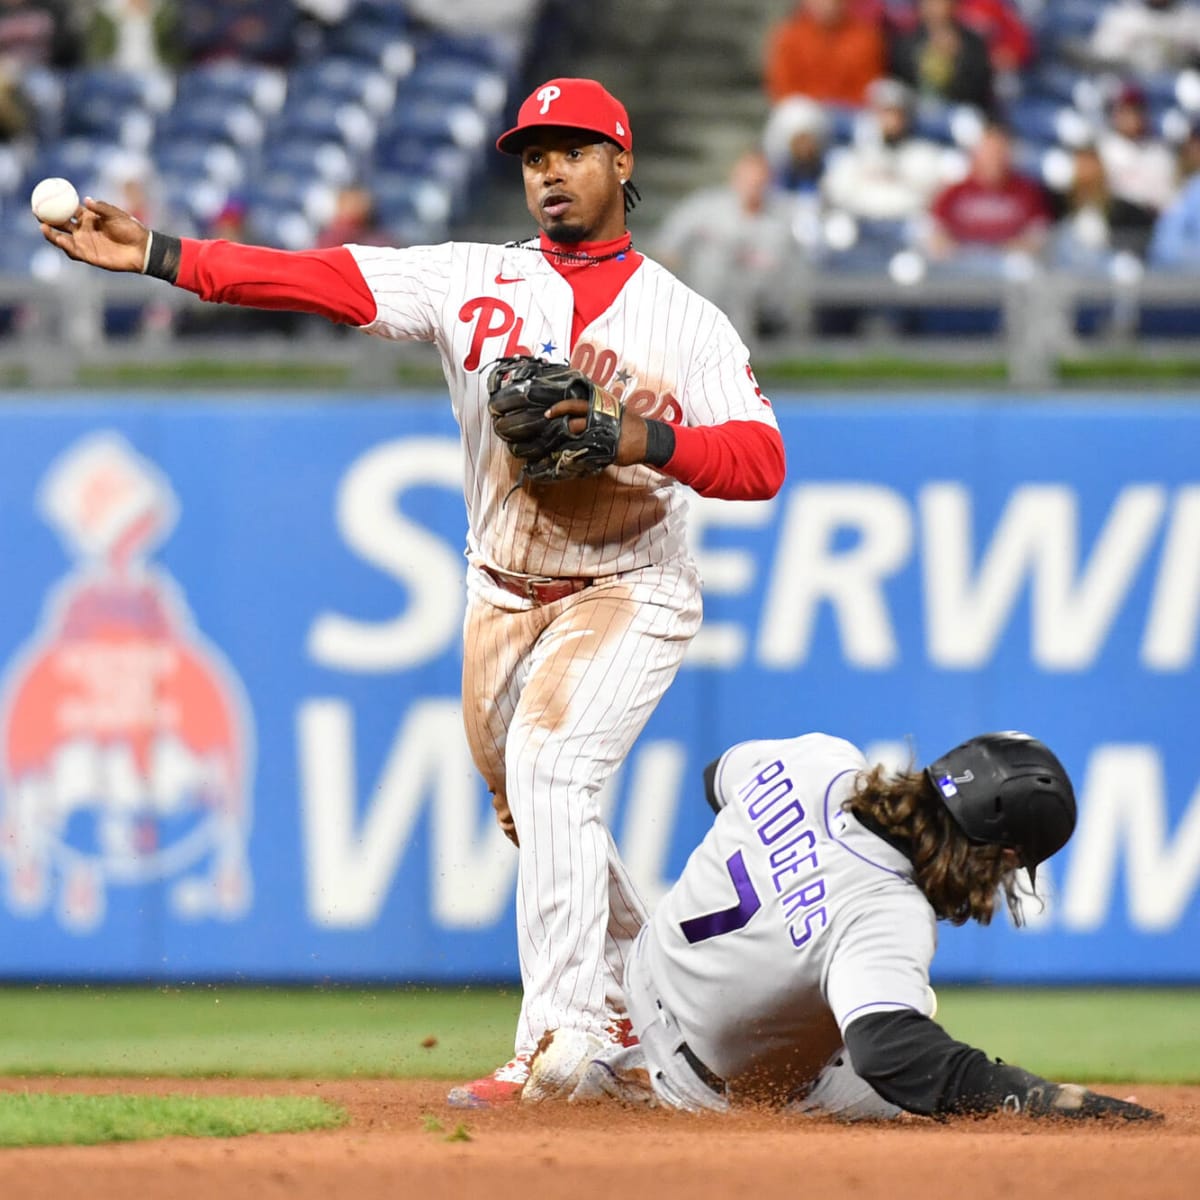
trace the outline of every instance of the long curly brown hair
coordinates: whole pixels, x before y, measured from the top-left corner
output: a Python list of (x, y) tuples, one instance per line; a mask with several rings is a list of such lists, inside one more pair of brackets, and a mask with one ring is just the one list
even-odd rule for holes
[(865, 818), (868, 825), (907, 844), (913, 865), (915, 881), (939, 917), (960, 926), (972, 918), (986, 925), (991, 921), (1001, 892), (1017, 926), (1023, 922), (1014, 862), (1001, 845), (973, 843), (952, 818), (924, 774), (912, 770), (893, 776), (882, 765), (860, 775), (854, 794), (842, 804), (845, 810)]

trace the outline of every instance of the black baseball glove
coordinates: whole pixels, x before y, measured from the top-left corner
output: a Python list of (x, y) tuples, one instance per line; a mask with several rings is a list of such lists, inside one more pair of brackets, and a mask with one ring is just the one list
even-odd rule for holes
[[(577, 369), (530, 356), (517, 355), (498, 359), (487, 378), (488, 408), (496, 434), (522, 463), (522, 476), (542, 483), (597, 475), (616, 460), (624, 411), (619, 401)], [(584, 426), (578, 433), (571, 432), (571, 422), (580, 416), (545, 417), (546, 410), (565, 399), (585, 400), (588, 405)]]

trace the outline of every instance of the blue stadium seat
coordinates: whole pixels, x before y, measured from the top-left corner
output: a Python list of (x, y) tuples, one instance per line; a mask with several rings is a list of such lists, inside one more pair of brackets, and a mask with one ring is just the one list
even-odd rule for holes
[(411, 40), (401, 32), (393, 31), (368, 23), (361, 24), (343, 23), (332, 30), (326, 40), (325, 51), (327, 55), (354, 59), (369, 63), (394, 79), (404, 78), (412, 69), (416, 60), (416, 51)]
[(293, 71), (289, 77), (289, 91), (294, 99), (299, 100), (320, 96), (357, 103), (369, 112), (381, 116), (389, 112), (396, 99), (396, 82), (392, 77), (353, 58), (332, 57), (322, 59)]
[(244, 156), (228, 143), (201, 138), (178, 138), (161, 143), (155, 156), (155, 163), (161, 173), (213, 181), (229, 187), (239, 184), (247, 173)]
[(284, 137), (271, 137), (263, 148), (261, 164), (264, 171), (293, 176), (311, 176), (335, 186), (344, 186), (352, 182), (356, 173), (355, 159), (340, 141), (329, 139), (317, 139), (301, 134)]
[(1086, 40), (1092, 34), (1104, 4), (1095, 0), (1053, 0), (1045, 5), (1034, 24), (1035, 35), (1044, 54), (1060, 46), (1065, 42)]
[(1006, 115), (1014, 133), (1017, 137), (1040, 147), (1055, 144), (1059, 139), (1059, 123), (1064, 107), (1058, 100), (1027, 96), (1018, 98), (1009, 104)]
[(443, 236), (451, 213), (451, 198), (447, 189), (432, 180), (413, 177), (409, 175), (381, 172), (372, 177), (370, 185), (375, 207), (376, 219), (385, 229), (402, 234), (405, 240), (411, 240), (416, 230), (421, 238), (435, 238)]
[(403, 4), (397, 0), (357, 0), (343, 19), (347, 23), (357, 25), (370, 25), (393, 31), (402, 31), (407, 29), (409, 25), (408, 17)]
[(483, 169), (478, 154), (449, 143), (432, 145), (420, 138), (411, 137), (401, 130), (386, 136), (381, 136), (375, 147), (374, 160), (376, 167), (389, 172), (423, 175), (442, 183), (457, 194), (476, 171)]
[(174, 86), (167, 78), (155, 75), (137, 75), (102, 69), (90, 69), (70, 73), (65, 80), (63, 111), (60, 121), (65, 135), (102, 136), (131, 148), (146, 149), (153, 136), (155, 115), (169, 107), (174, 95)]
[(507, 98), (508, 89), (504, 76), (496, 71), (481, 69), (477, 64), (458, 59), (435, 58), (431, 59), (419, 59), (413, 71), (400, 87), (396, 102), (403, 103), (422, 98), (439, 99), (452, 103), (468, 104), (489, 117), (500, 112)]
[(61, 177), (71, 180), (81, 195), (95, 191), (106, 163), (123, 154), (125, 150), (117, 143), (89, 138), (75, 137), (52, 143), (42, 148), (27, 169), (18, 193), (28, 194), (39, 180), (48, 177)]
[(157, 131), (157, 143), (160, 147), (170, 140), (183, 137), (193, 137), (225, 142), (244, 148), (258, 147), (264, 135), (265, 125), (263, 117), (249, 104), (229, 101), (220, 96), (210, 95), (177, 104), (159, 119)]
[(186, 70), (179, 75), (177, 82), (177, 103), (191, 103), (214, 96), (226, 101), (248, 105), (260, 112), (269, 115), (280, 111), (287, 93), (287, 78), (283, 71), (259, 64), (227, 59)]
[(380, 130), (380, 137), (405, 139), (430, 146), (453, 145), (474, 151), (482, 147), (487, 131), (486, 123), (480, 115), (468, 105), (443, 103), (436, 100), (423, 99), (407, 103), (399, 103), (392, 115)]
[(341, 143), (354, 153), (360, 153), (370, 149), (376, 138), (377, 123), (370, 113), (359, 104), (324, 95), (291, 98), (271, 126), (271, 138), (305, 137), (313, 141), (332, 141)]
[(520, 66), (521, 48), (519, 41), (513, 36), (497, 33), (484, 33), (473, 35), (461, 35), (445, 33), (433, 33), (418, 45), (418, 59), (459, 60), (496, 71), (508, 79), (512, 78)]

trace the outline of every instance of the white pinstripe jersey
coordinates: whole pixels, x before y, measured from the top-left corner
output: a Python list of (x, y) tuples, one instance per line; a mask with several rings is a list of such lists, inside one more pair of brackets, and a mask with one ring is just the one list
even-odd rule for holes
[(464, 243), (407, 248), (348, 246), (377, 303), (377, 317), (364, 331), (383, 337), (435, 342), (439, 350), (455, 416), (463, 436), (469, 553), (507, 571), (558, 577), (615, 574), (685, 556), (683, 488), (669, 477), (644, 465), (608, 469), (596, 478), (514, 489), (520, 465), (495, 436), (486, 410), (488, 363), (506, 354), (527, 353), (575, 365), (643, 416), (690, 425), (712, 425), (735, 419), (777, 424), (753, 376), (748, 352), (725, 315), (649, 259), (643, 261), (605, 312), (584, 329), (571, 349), (574, 298), (571, 286), (538, 249)]
[(791, 739), (747, 742), (728, 750), (719, 764), (716, 787), (726, 805), (651, 919), (639, 951), (652, 989), (675, 1018), (690, 1047), (709, 1068), (728, 1081), (794, 1085), (812, 1079), (839, 1048), (846, 1025), (859, 1015), (903, 1007), (930, 1013), (929, 968), (936, 945), (936, 914), (912, 879), (910, 861), (840, 808), (867, 762), (851, 743), (821, 733)]

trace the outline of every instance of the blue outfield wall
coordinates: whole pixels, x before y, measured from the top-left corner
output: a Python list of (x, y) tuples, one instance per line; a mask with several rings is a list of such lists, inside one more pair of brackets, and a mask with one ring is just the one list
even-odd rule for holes
[[(515, 979), (514, 852), (500, 835), (464, 744), (459, 711), (464, 520), (457, 437), (444, 397), (431, 394), (393, 404), (366, 398), (262, 400), (107, 397), (85, 405), (39, 397), (0, 409), (0, 975), (12, 978)], [(1200, 980), (1200, 478), (1200, 406), (1076, 399), (877, 402), (832, 398), (777, 405), (789, 450), (789, 482), (775, 501), (745, 506), (695, 500), (692, 537), (706, 583), (706, 623), (684, 668), (606, 796), (618, 845), (651, 902), (677, 874), (707, 825), (699, 771), (718, 751), (741, 739), (821, 729), (850, 738), (884, 761), (931, 756), (981, 729), (1029, 728), (1056, 748), (1076, 780), (1082, 815), (1073, 843), (1043, 871), (1050, 896), (1029, 928), (944, 929), (934, 973), (942, 980)]]

